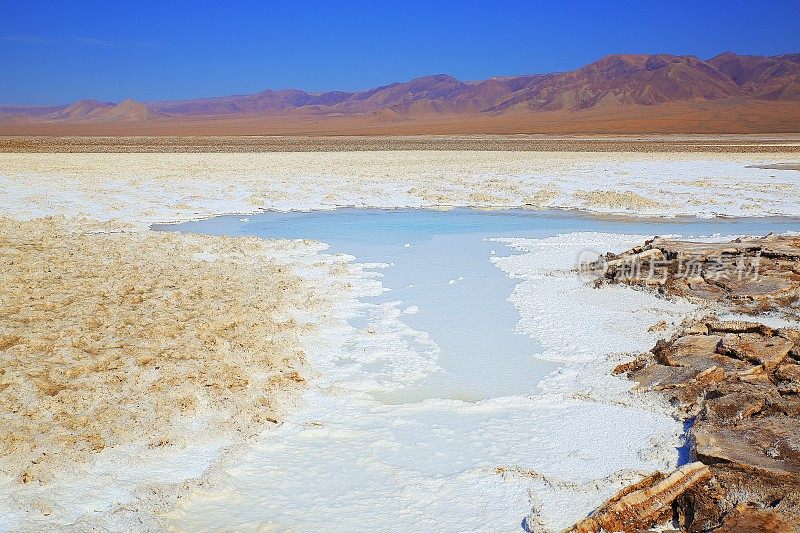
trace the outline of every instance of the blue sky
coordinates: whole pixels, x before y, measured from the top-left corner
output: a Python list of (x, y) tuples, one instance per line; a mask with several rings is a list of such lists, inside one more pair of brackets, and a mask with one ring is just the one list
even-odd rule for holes
[(0, 0), (0, 105), (65, 103), (84, 98), (118, 101), (128, 97), (143, 101), (258, 92), (266, 88), (294, 87), (312, 91), (362, 89), (429, 74), (447, 73), (461, 79), (482, 79), (490, 76), (570, 70), (610, 53), (655, 53), (693, 54), (705, 59), (725, 50), (768, 55), (800, 51), (800, 0), (756, 3), (751, 1), (635, 2), (574, 1), (566, 2), (377, 2), (214, 2), (195, 1), (89, 2)]

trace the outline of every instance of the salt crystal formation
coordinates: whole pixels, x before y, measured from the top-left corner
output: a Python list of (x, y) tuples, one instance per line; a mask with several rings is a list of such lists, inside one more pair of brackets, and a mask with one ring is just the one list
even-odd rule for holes
[(137, 441), (152, 448), (185, 445), (194, 433), (232, 432), (247, 436), (277, 422), (303, 387), (304, 354), (298, 349), (298, 337), (313, 326), (300, 324), (287, 313), (291, 308), (324, 306), (289, 269), (273, 260), (280, 245), (259, 240), (193, 236), (166, 233), (88, 233), (72, 229), (56, 219), (19, 222), (0, 219), (0, 364), (0, 470), (24, 484), (45, 482), (67, 464), (88, 460), (105, 448)]
[[(694, 421), (689, 434), (692, 458), (698, 462), (682, 467), (665, 479), (659, 473), (643, 486), (628, 487), (574, 528), (581, 532), (605, 530), (637, 531), (674, 518), (684, 531), (699, 532), (721, 527), (727, 531), (757, 531), (796, 532), (800, 526), (800, 330), (794, 328), (773, 328), (757, 322), (717, 320), (713, 315), (703, 320), (686, 323), (672, 340), (658, 342), (651, 352), (615, 369), (637, 382), (640, 390), (665, 396), (676, 409), (677, 415)], [(604, 281), (648, 287), (670, 297), (687, 297), (713, 308), (759, 314), (765, 311), (782, 312), (790, 320), (796, 316), (800, 282), (800, 238), (770, 236), (758, 239), (737, 240), (730, 243), (702, 244), (657, 239), (624, 253), (606, 255)], [(691, 275), (682, 274), (679, 264), (684, 254), (698, 261)], [(740, 264), (749, 265), (747, 277), (732, 274)], [(657, 261), (663, 275), (650, 275)], [(686, 469), (704, 475), (692, 479)], [(751, 267), (756, 257), (759, 261), (756, 273)], [(646, 268), (625, 268), (638, 262)], [(671, 479), (679, 483), (676, 488), (666, 482)]]

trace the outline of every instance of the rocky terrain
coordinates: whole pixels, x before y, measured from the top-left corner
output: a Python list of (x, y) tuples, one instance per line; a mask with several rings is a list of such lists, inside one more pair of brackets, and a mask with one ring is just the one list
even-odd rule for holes
[(621, 255), (607, 254), (599, 266), (604, 268), (603, 279), (654, 289), (666, 297), (683, 297), (704, 302), (721, 302), (734, 311), (754, 314), (768, 311), (792, 315), (796, 318), (799, 310), (797, 303), (800, 296), (800, 236), (779, 236), (771, 235), (763, 238), (737, 239), (729, 243), (693, 243), (656, 238)]
[(691, 461), (668, 476), (657, 473), (622, 491), (573, 528), (575, 532), (637, 531), (670, 521), (683, 531), (755, 531), (800, 532), (800, 329), (793, 327), (770, 327), (755, 320), (757, 316), (766, 312), (787, 314), (789, 325), (796, 319), (800, 282), (800, 237), (769, 236), (755, 239), (741, 239), (728, 243), (695, 243), (655, 239), (620, 255), (609, 254), (591, 266), (603, 272), (597, 283), (623, 283), (661, 292), (665, 297), (685, 297), (719, 311), (748, 313), (753, 320), (719, 320), (711, 313), (706, 319), (687, 323), (668, 341), (659, 341), (652, 351), (614, 369), (637, 382), (639, 391), (664, 396), (690, 428), (687, 435)]

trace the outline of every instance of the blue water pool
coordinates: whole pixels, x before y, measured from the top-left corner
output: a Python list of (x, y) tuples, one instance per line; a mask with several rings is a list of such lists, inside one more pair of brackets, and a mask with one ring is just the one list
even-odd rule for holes
[(684, 236), (751, 234), (800, 230), (800, 221), (786, 218), (710, 219), (643, 219), (596, 217), (575, 212), (485, 211), (462, 209), (447, 211), (419, 210), (343, 210), (280, 213), (268, 212), (243, 216), (224, 216), (172, 225), (155, 225), (154, 229), (219, 235), (318, 240), (330, 244), (330, 252), (353, 254), (358, 261), (388, 263), (388, 267), (380, 270), (384, 286), (391, 290), (372, 300), (376, 302), (400, 301), (399, 308), (406, 310), (401, 319), (414, 329), (427, 332), (438, 347), (437, 363), (440, 369), (408, 388), (389, 392), (376, 391), (375, 396), (385, 403), (404, 403), (433, 398), (449, 398), (472, 401), (492, 397), (535, 393), (537, 381), (555, 369), (555, 364), (533, 358), (541, 349), (535, 341), (514, 330), (519, 317), (508, 299), (517, 281), (509, 278), (489, 261), (492, 256), (513, 253), (501, 243), (490, 241), (496, 237), (540, 238), (577, 231), (591, 231), (650, 235), (677, 234)]

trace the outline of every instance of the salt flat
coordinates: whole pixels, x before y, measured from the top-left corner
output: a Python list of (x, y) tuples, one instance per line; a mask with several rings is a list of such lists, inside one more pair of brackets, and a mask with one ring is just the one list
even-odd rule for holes
[[(520, 313), (520, 327), (548, 350), (542, 357), (561, 366), (540, 384), (540, 396), (423, 407), (367, 405), (350, 383), (335, 380), (329, 355), (352, 345), (369, 347), (362, 333), (348, 322), (367, 297), (383, 291), (377, 273), (347, 256), (330, 254), (318, 243), (259, 241), (252, 250), (219, 237), (152, 236), (150, 224), (264, 210), (298, 210), (375, 207), (578, 209), (595, 213), (631, 216), (795, 216), (800, 214), (800, 172), (785, 168), (754, 168), (798, 161), (796, 152), (737, 153), (374, 151), (367, 152), (83, 154), (0, 153), (0, 215), (16, 221), (2, 226), (6, 257), (15, 266), (13, 248), (26, 230), (18, 221), (42, 224), (41, 217), (58, 216), (50, 242), (64, 235), (65, 248), (51, 250), (77, 263), (112, 252), (122, 266), (147, 249), (147, 261), (198, 265), (207, 273), (177, 276), (188, 297), (174, 296), (171, 304), (186, 309), (202, 283), (228, 278), (234, 287), (246, 286), (258, 257), (291, 278), (297, 301), (263, 310), (264, 318), (294, 324), (295, 345), (311, 363), (301, 377), (311, 383), (304, 408), (292, 405), (282, 425), (245, 442), (222, 428), (218, 439), (148, 447), (155, 433), (131, 442), (110, 439), (108, 447), (54, 470), (52, 484), (22, 483), (24, 455), (4, 456), (1, 529), (31, 529), (73, 525), (123, 527), (142, 523), (155, 530), (169, 523), (193, 528), (192, 518), (227, 501), (256, 506), (239, 526), (285, 525), (287, 518), (313, 526), (320, 513), (311, 505), (272, 515), (249, 491), (264, 490), (259, 480), (282, 460), (286, 475), (297, 475), (287, 495), (298, 495), (315, 476), (305, 463), (292, 463), (285, 450), (295, 445), (321, 456), (317, 473), (340, 472), (359, 459), (336, 454), (330, 436), (377, 445), (369, 459), (352, 469), (365, 494), (395, 480), (385, 498), (393, 513), (411, 509), (402, 523), (434, 526), (433, 515), (452, 510), (452, 519), (476, 519), (460, 529), (479, 529), (487, 523), (518, 526), (523, 517), (546, 528), (562, 527), (647, 469), (671, 467), (680, 432), (667, 407), (646, 403), (628, 393), (629, 384), (608, 374), (620, 353), (648, 349), (654, 338), (646, 327), (666, 317), (674, 323), (693, 310), (679, 302), (666, 302), (626, 288), (591, 289), (569, 273), (577, 247), (622, 251), (646, 235), (569, 234), (552, 240), (498, 242), (498, 250), (510, 245), (516, 254), (496, 259), (496, 266), (520, 281), (510, 298)], [(440, 447), (454, 446), (448, 467), (433, 464), (419, 444), (432, 433), (443, 410), (464, 416), (465, 425), (451, 426)], [(570, 459), (560, 462), (557, 447), (535, 465), (525, 458), (533, 443), (552, 437), (572, 443)], [(3, 361), (55, 361), (32, 337), (24, 355), (3, 349)], [(77, 298), (80, 283), (44, 283), (37, 298)], [(143, 269), (137, 278), (120, 267), (118, 282), (150, 283), (159, 269)], [(405, 331), (402, 312), (388, 308), (381, 317), (396, 331)], [(349, 505), (364, 505), (355, 492), (335, 508), (316, 502), (347, 519)], [(416, 508), (414, 502), (442, 493), (452, 505)], [(415, 465), (393, 463), (380, 448), (397, 448)], [(20, 301), (3, 300), (4, 309), (24, 301), (24, 284), (12, 276), (8, 283), (20, 290)], [(626, 439), (613, 462), (600, 452)], [(149, 307), (131, 307), (131, 320), (147, 316)], [(471, 507), (492, 503), (484, 515), (470, 516)], [(69, 383), (52, 398), (67, 398), (76, 388)], [(237, 470), (232, 465), (242, 457), (256, 458)], [(302, 306), (303, 295), (310, 295), (318, 305)], [(237, 493), (223, 490), (246, 479)], [(29, 280), (32, 273), (20, 270), (19, 280)], [(78, 320), (74, 326), (80, 336), (86, 326)], [(609, 428), (601, 440), (591, 434)], [(594, 417), (598, 426), (580, 425)], [(130, 346), (132, 358), (142, 347)], [(74, 269), (62, 273), (74, 280)]]
[(712, 154), (704, 153), (408, 151), (265, 153), (199, 153), (93, 154), (13, 153), (0, 154), (0, 214), (26, 219), (58, 214), (101, 220), (123, 220), (142, 228), (153, 222), (197, 219), (219, 214), (248, 213), (263, 209), (286, 210), (330, 209), (343, 206), (364, 207), (419, 207), (442, 208), (465, 206), (484, 208), (517, 207), (579, 209), (597, 213), (666, 216), (755, 216), (800, 214), (800, 175), (799, 171), (754, 167), (798, 160), (792, 152), (763, 154)]

